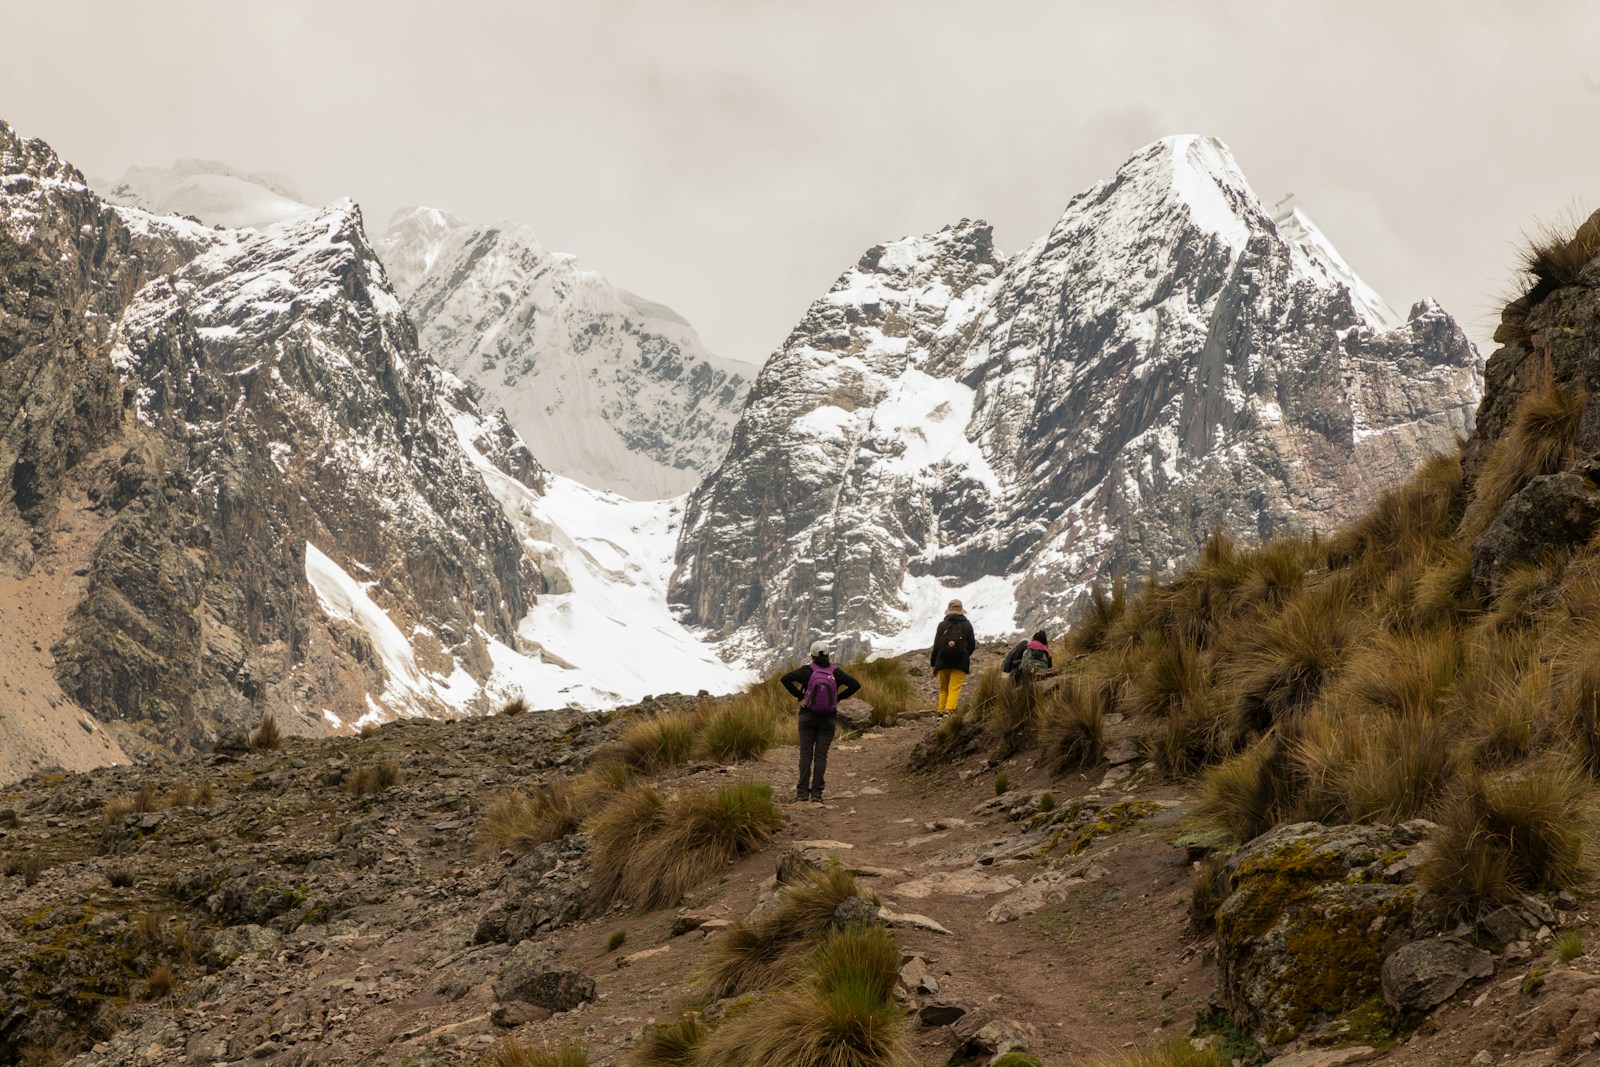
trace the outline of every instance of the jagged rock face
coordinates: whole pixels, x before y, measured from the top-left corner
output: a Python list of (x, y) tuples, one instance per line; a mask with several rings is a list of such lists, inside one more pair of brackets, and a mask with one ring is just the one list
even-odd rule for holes
[(0, 442), (0, 566), (14, 573), (26, 572), (51, 539), (55, 511), (66, 472), (118, 434), (122, 405), (121, 383), (109, 357), (111, 334), (123, 308), (146, 279), (183, 257), (160, 242), (130, 233), (115, 210), (104, 204), (89, 190), (81, 173), (57, 157), (42, 141), (22, 139), (0, 120), (0, 396), (6, 403)]
[(818, 302), (760, 374), (724, 464), (690, 499), (672, 592), (690, 621), (711, 627), (734, 647), (759, 654), (797, 650), (822, 633), (855, 647), (901, 643), (906, 626), (930, 622), (949, 589), (960, 589), (987, 610), (975, 620), (990, 633), (1063, 621), (1091, 582), (1181, 565), (1217, 524), (1252, 542), (1286, 528), (1325, 528), (1353, 516), (1417, 461), (1468, 431), (1480, 380), (1478, 356), (1456, 324), (1433, 303), (1418, 304), (1399, 325), (1298, 210), (1273, 216), (1264, 209), (1222, 144), (1189, 137), (1160, 141), (1137, 154), (1112, 178), (1076, 196), (1049, 235), (1009, 260), (994, 250), (988, 226), (973, 221), (873, 249)]
[(527, 228), (511, 226), (469, 226), (443, 212), (419, 207), (399, 212), (376, 246), (416, 324), (423, 347), (449, 370), (472, 383), (487, 406), (505, 408), (513, 425), (549, 469), (595, 486), (642, 498), (669, 497), (687, 491), (717, 464), (726, 449), (748, 384), (743, 366), (711, 356), (687, 322), (667, 308), (612, 286), (598, 273), (578, 269), (574, 257), (546, 252)]
[[(258, 235), (213, 231), (189, 221), (104, 205), (42, 142), (21, 140), (0, 124), (0, 272), (0, 388), (15, 414), (0, 437), (0, 543), (9, 572), (24, 574), (50, 551), (57, 502), (70, 490), (100, 516), (80, 598), (54, 651), (57, 678), (68, 697), (102, 720), (121, 720), (154, 745), (184, 749), (273, 711), (291, 729), (317, 729), (328, 711), (350, 721), (392, 694), (386, 652), (369, 628), (340, 619), (309, 580), (314, 559), (360, 576), (365, 598), (388, 614), (420, 670), (456, 682), (457, 708), (491, 672), (491, 642), (516, 648), (516, 628), (542, 584), (521, 542), (467, 451), (537, 493), (544, 473), (502, 418), (483, 416), (462, 385), (425, 358), (349, 203)], [(414, 691), (390, 711), (431, 711)]]
[[(213, 721), (244, 720), (262, 704), (313, 722), (326, 706), (353, 718), (364, 710), (349, 678), (340, 685), (340, 650), (378, 672), (368, 637), (329, 621), (307, 583), (308, 545), (374, 583), (373, 596), (391, 618), (431, 635), (437, 672), (449, 676), (459, 664), (481, 682), (490, 670), (484, 637), (514, 642), (515, 626), (540, 586), (517, 537), (461, 451), (445, 400), (451, 386), (416, 350), (412, 331), (362, 233), (359, 211), (345, 203), (316, 216), (214, 250), (143, 289), (123, 316), (114, 357), (134, 389), (137, 418), (154, 432), (154, 442), (119, 459), (111, 505), (119, 516), (95, 558), (89, 590), (57, 655), (66, 690), (102, 715), (157, 724), (162, 735), (200, 742)], [(523, 448), (523, 476), (537, 475)]]

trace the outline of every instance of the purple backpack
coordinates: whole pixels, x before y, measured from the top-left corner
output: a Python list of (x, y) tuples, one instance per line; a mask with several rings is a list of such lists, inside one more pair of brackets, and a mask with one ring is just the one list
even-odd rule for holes
[(820, 715), (832, 715), (836, 713), (838, 701), (838, 685), (833, 665), (825, 667), (812, 665), (811, 673), (806, 685), (805, 693), (802, 703), (802, 709)]

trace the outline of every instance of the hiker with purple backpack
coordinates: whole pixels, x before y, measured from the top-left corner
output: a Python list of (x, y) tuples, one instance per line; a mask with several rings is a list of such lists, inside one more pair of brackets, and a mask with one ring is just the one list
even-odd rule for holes
[(861, 689), (860, 682), (838, 667), (831, 665), (827, 642), (818, 640), (810, 648), (811, 662), (783, 675), (780, 680), (785, 689), (800, 701), (798, 716), (799, 740), (799, 775), (795, 793), (795, 801), (822, 802), (828, 750), (834, 737), (838, 704)]

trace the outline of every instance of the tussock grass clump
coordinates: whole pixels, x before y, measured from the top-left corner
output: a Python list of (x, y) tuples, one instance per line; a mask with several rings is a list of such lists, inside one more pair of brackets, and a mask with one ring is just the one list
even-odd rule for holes
[(1470, 536), (1482, 532), (1510, 498), (1533, 478), (1559, 471), (1570, 461), (1579, 420), (1589, 396), (1582, 390), (1559, 387), (1547, 374), (1543, 381), (1523, 395), (1513, 413), (1507, 431), (1495, 442), (1473, 484), (1473, 498), (1461, 522), (1463, 532)]
[(557, 779), (527, 789), (502, 793), (491, 802), (479, 827), (478, 842), (480, 852), (493, 853), (508, 850), (520, 853), (563, 837), (579, 828), (587, 813), (582, 791), (564, 779)]
[(160, 795), (152, 783), (143, 783), (136, 791), (114, 798), (106, 803), (102, 812), (102, 820), (108, 824), (116, 823), (129, 814), (152, 812), (161, 809)]
[(1039, 688), (1032, 684), (1018, 684), (994, 666), (981, 673), (976, 709), (989, 733), (999, 740), (999, 758), (1006, 758), (1031, 746), (1037, 737), (1037, 711), (1039, 703)]
[(525, 697), (520, 695), (506, 700), (497, 711), (498, 716), (507, 716), (512, 717), (524, 714), (529, 710), (529, 705)]
[(611, 934), (608, 938), (606, 943), (605, 950), (608, 953), (612, 952), (623, 945), (627, 939), (627, 933), (626, 929), (619, 929)]
[(361, 726), (357, 736), (363, 740), (369, 740), (378, 736), (381, 728), (375, 723), (370, 722)]
[(1552, 943), (1552, 951), (1558, 961), (1568, 963), (1584, 955), (1584, 946), (1581, 932), (1577, 930), (1567, 930), (1556, 935)]
[(625, 1061), (631, 1067), (696, 1067), (698, 1049), (709, 1031), (698, 1012), (683, 1012), (675, 1021), (647, 1027)]
[(1226, 1067), (1216, 1051), (1212, 1048), (1196, 1049), (1185, 1039), (1178, 1038), (1144, 1050), (1129, 1050), (1105, 1055), (1090, 1061), (1087, 1067)]
[(844, 669), (859, 681), (862, 687), (858, 697), (868, 705), (871, 723), (876, 726), (893, 725), (900, 715), (911, 709), (912, 699), (912, 684), (904, 663), (898, 659), (857, 660)]
[(1539, 285), (1551, 288), (1572, 284), (1578, 281), (1584, 269), (1600, 252), (1600, 221), (1592, 216), (1580, 225), (1552, 225), (1544, 227), (1530, 237), (1522, 255), (1521, 269)]
[(482, 1062), (488, 1067), (588, 1067), (589, 1061), (586, 1053), (581, 1047), (573, 1045), (563, 1045), (554, 1050), (526, 1045), (513, 1038), (508, 1038), (495, 1047)]
[(371, 796), (382, 792), (401, 782), (401, 771), (397, 762), (390, 758), (376, 762), (363, 764), (352, 769), (346, 774), (345, 786), (346, 790), (356, 796)]
[(1419, 879), (1454, 917), (1470, 917), (1520, 892), (1571, 887), (1583, 876), (1582, 829), (1578, 818), (1583, 791), (1580, 777), (1569, 769), (1553, 766), (1530, 766), (1514, 777), (1493, 781), (1480, 777), (1465, 783), (1439, 816), (1440, 828), (1431, 842)]
[(164, 1000), (172, 996), (178, 985), (177, 978), (170, 965), (162, 964), (156, 968), (146, 977), (143, 998), (148, 1001)]
[(213, 784), (207, 779), (194, 783), (185, 782), (175, 786), (164, 799), (165, 806), (183, 808), (206, 807), (214, 803), (215, 793)]
[(862, 892), (853, 875), (836, 865), (820, 871), (808, 871), (802, 880), (780, 888), (778, 902), (771, 914), (755, 924), (739, 919), (712, 944), (706, 977), (715, 997), (726, 997), (775, 988), (792, 979), (807, 961), (816, 943), (832, 929), (835, 910), (846, 900), (859, 895), (876, 905), (877, 895)]
[(278, 749), (282, 745), (283, 737), (281, 729), (274, 716), (271, 712), (266, 712), (263, 716), (257, 729), (249, 735), (248, 741), (249, 747), (252, 751), (268, 751)]
[(1241, 734), (1262, 733), (1304, 710), (1343, 663), (1347, 653), (1360, 634), (1352, 609), (1353, 592), (1347, 583), (1335, 581), (1295, 598), (1276, 616), (1265, 616), (1240, 634), (1226, 661), (1226, 674), (1236, 694), (1236, 725)]
[(997, 796), (1002, 795), (1010, 789), (1011, 785), (1008, 772), (1003, 769), (996, 772), (994, 779), (994, 789)]
[(1191, 924), (1197, 931), (1206, 932), (1214, 926), (1216, 913), (1226, 898), (1228, 890), (1225, 881), (1225, 860), (1217, 856), (1211, 856), (1200, 862), (1192, 877), (1190, 900), (1188, 911)]
[(1067, 652), (1071, 654), (1087, 654), (1101, 650), (1126, 614), (1128, 602), (1126, 580), (1118, 574), (1109, 590), (1098, 584), (1094, 585), (1071, 625), (1065, 643)]
[(135, 876), (132, 870), (126, 867), (118, 866), (107, 871), (107, 883), (113, 888), (132, 888), (135, 883)]
[(1081, 677), (1067, 677), (1043, 699), (1038, 710), (1038, 730), (1042, 743), (1042, 762), (1054, 773), (1061, 774), (1094, 766), (1100, 762), (1104, 751), (1104, 714), (1108, 696), (1104, 689)]
[(654, 787), (642, 784), (624, 793), (590, 822), (595, 844), (591, 893), (596, 907), (621, 899), (637, 907), (654, 908), (673, 902), (715, 870), (743, 854), (764, 846), (784, 820), (772, 800), (769, 785), (745, 782), (708, 790), (689, 791), (671, 800), (664, 799)]
[(699, 729), (696, 749), (699, 757), (722, 763), (732, 763), (759, 759), (776, 741), (777, 717), (758, 701), (736, 697), (719, 703), (705, 715)]
[(643, 717), (630, 722), (600, 756), (604, 760), (623, 763), (641, 772), (649, 774), (687, 763), (693, 756), (697, 741), (697, 717), (687, 713), (660, 713)]
[(697, 1061), (700, 1067), (748, 1067), (751, 1063), (770, 1067), (908, 1067), (912, 1063), (898, 1028), (902, 1013), (894, 1001), (874, 998), (868, 990), (852, 985), (825, 992), (807, 986), (784, 994), (754, 1010), (735, 1016), (703, 1041)]
[(927, 737), (913, 752), (908, 762), (911, 770), (922, 771), (955, 761), (975, 751), (982, 739), (982, 728), (976, 716), (970, 718), (967, 711), (959, 709), (941, 719)]

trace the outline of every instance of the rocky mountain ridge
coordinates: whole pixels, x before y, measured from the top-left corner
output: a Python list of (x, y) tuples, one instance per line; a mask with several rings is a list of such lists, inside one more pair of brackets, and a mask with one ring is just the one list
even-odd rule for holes
[(781, 657), (826, 634), (856, 649), (913, 646), (907, 628), (937, 616), (948, 596), (963, 596), (987, 633), (1062, 623), (1093, 582), (1169, 570), (1192, 556), (1213, 526), (1263, 541), (1281, 529), (1326, 527), (1354, 515), (1425, 456), (1467, 432), (1479, 394), (1480, 359), (1456, 323), (1434, 303), (1420, 302), (1398, 326), (1298, 208), (1272, 218), (1220, 141), (1178, 136), (1147, 146), (1111, 177), (1074, 198), (1050, 234), (1011, 258), (996, 251), (988, 225), (971, 221), (871, 249), (818, 300), (759, 375), (725, 461), (691, 496), (671, 591), (689, 622), (711, 628), (733, 650)]

